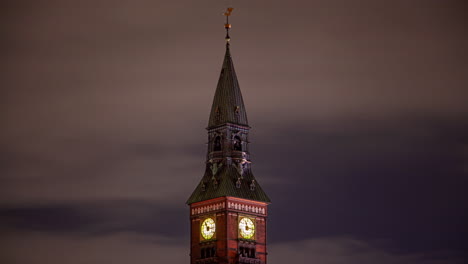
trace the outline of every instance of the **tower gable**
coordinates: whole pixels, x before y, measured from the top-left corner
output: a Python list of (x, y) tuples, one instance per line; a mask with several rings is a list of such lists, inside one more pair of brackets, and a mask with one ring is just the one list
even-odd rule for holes
[(190, 204), (215, 198), (229, 196), (252, 200), (269, 203), (270, 199), (269, 198), (255, 179), (249, 167), (243, 170), (242, 177), (239, 173), (238, 167), (232, 164), (228, 165), (223, 165), (215, 175), (213, 175), (213, 171), (208, 163), (204, 176), (186, 203)]

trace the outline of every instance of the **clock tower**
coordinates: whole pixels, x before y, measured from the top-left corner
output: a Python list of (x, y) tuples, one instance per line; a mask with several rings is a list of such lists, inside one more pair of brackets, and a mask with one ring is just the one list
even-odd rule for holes
[(226, 51), (210, 114), (208, 126), (208, 147), (206, 161), (206, 167), (204, 175), (187, 202), (190, 207), (191, 243), (190, 254), (191, 264), (205, 264), (209, 263), (230, 264), (244, 263), (253, 264), (267, 264), (266, 222), (270, 200), (257, 181), (252, 173), (249, 149), (249, 127), (246, 112), (230, 52), (230, 43), (229, 30), (231, 26), (228, 20), (233, 8), (228, 8), (226, 14)]

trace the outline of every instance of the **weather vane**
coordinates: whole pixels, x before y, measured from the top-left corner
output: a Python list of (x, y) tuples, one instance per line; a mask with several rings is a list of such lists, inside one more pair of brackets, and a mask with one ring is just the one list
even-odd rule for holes
[(228, 42), (230, 41), (229, 30), (231, 28), (231, 24), (229, 24), (229, 15), (230, 17), (233, 10), (233, 9), (234, 8), (230, 7), (228, 8), (227, 9), (225, 13), (224, 11), (224, 16), (226, 16), (226, 22), (225, 26), (226, 32), (226, 36), (225, 40)]

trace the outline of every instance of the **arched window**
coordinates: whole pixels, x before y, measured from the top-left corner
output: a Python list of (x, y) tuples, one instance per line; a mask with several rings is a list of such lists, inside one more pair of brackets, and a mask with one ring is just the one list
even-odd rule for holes
[(214, 141), (214, 151), (221, 151), (221, 137), (219, 136), (217, 136)]
[(242, 144), (241, 140), (239, 136), (235, 136), (233, 142), (233, 149), (236, 151), (242, 151)]

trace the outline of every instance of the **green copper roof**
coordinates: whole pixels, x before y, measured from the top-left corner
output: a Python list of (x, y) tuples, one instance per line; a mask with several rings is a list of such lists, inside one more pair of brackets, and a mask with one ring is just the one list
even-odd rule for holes
[(209, 128), (218, 126), (227, 123), (243, 125), (248, 126), (247, 116), (242, 96), (230, 52), (229, 43), (227, 43), (225, 56), (220, 76), (215, 94), (208, 125)]
[[(223, 165), (214, 178), (212, 172), (207, 165), (207, 167), (204, 176), (186, 203), (189, 204), (215, 198), (228, 196), (270, 203), (270, 199), (263, 190), (255, 179), (249, 168), (244, 171), (239, 188), (236, 184), (239, 179), (240, 175), (236, 168), (232, 165)], [(251, 189), (252, 180), (255, 180), (255, 188)]]

